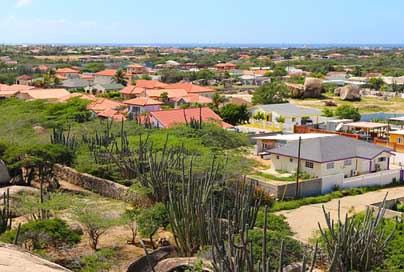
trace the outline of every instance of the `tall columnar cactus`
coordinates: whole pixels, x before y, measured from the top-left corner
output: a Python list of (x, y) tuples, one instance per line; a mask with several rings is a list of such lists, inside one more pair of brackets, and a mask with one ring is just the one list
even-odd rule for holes
[(320, 233), (325, 246), (325, 251), (330, 261), (329, 271), (370, 271), (375, 267), (381, 264), (384, 258), (384, 250), (387, 243), (393, 234), (394, 230), (386, 236), (381, 223), (385, 212), (385, 199), (376, 212), (368, 208), (362, 218), (357, 215), (350, 217), (347, 214), (342, 222), (341, 216), (340, 203), (338, 203), (338, 218), (335, 222), (331, 217), (330, 212), (327, 213), (323, 205), (323, 210), (326, 222), (327, 228), (325, 229), (319, 224)]
[(11, 229), (12, 221), (12, 214), (10, 208), (10, 198), (9, 189), (7, 189), (7, 191), (3, 193), (3, 206), (0, 212), (0, 234), (3, 233), (8, 230)]
[(65, 146), (72, 150), (74, 150), (77, 148), (78, 144), (74, 136), (71, 135), (71, 128), (69, 127), (67, 132), (66, 134), (63, 128), (53, 128), (53, 131), (50, 137), (51, 137), (51, 143), (54, 144), (60, 144)]

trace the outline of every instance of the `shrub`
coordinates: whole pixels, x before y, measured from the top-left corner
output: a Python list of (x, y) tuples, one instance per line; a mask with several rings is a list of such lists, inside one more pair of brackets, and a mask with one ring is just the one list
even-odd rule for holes
[(98, 271), (96, 272), (110, 271), (111, 268), (114, 263), (114, 259), (115, 253), (113, 249), (102, 249), (92, 254), (94, 255), (85, 256), (80, 259), (80, 262), (83, 267), (80, 271), (83, 272), (91, 272)]
[[(41, 249), (51, 247), (56, 247), (68, 245), (70, 246), (75, 244), (80, 241), (80, 235), (69, 228), (67, 224), (60, 219), (45, 219), (47, 220), (36, 221), (32, 221), (22, 225), (20, 231), (18, 243), (23, 245), (27, 248), (36, 249)], [(16, 230), (12, 230), (6, 232), (0, 236), (0, 240), (10, 244), (14, 241), (16, 234)]]

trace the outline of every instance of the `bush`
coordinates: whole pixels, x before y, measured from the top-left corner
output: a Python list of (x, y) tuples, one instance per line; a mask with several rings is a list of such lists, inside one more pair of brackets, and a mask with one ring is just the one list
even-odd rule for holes
[(96, 272), (110, 271), (110, 270), (114, 263), (114, 259), (115, 253), (113, 249), (102, 249), (89, 256), (85, 256), (80, 259), (80, 262), (83, 267), (80, 271), (81, 272), (91, 272), (98, 271)]
[[(18, 242), (19, 244), (23, 244), (26, 247), (32, 247), (33, 250), (37, 249), (41, 249), (51, 247), (58, 247), (68, 245), (70, 246), (76, 244), (80, 241), (80, 235), (69, 228), (67, 224), (60, 219), (45, 219), (47, 220), (36, 221), (32, 221), (22, 225), (20, 231)], [(14, 241), (16, 234), (16, 230), (12, 230), (6, 232), (0, 236), (0, 240), (7, 243), (11, 243)]]
[(339, 118), (346, 119), (352, 119), (355, 121), (356, 121), (360, 120), (361, 116), (358, 109), (350, 105), (342, 105), (338, 107), (337, 108), (335, 112), (335, 116), (338, 116)]

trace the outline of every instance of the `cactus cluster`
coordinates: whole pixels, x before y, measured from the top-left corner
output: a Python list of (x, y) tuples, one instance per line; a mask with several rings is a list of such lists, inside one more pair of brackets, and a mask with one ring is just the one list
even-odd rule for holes
[(12, 214), (10, 208), (10, 196), (9, 189), (7, 189), (6, 192), (3, 193), (3, 206), (0, 212), (0, 234), (3, 233), (8, 230), (11, 229), (12, 221)]
[(78, 144), (74, 136), (71, 135), (71, 129), (69, 125), (67, 132), (66, 134), (65, 131), (62, 127), (58, 128), (53, 128), (53, 131), (50, 137), (51, 137), (51, 143), (54, 144), (58, 144), (63, 145), (67, 147), (71, 150), (75, 150), (77, 148)]

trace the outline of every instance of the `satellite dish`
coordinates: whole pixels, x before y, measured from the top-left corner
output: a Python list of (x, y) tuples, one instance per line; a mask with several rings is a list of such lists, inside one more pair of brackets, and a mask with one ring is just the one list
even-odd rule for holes
[(339, 123), (336, 128), (336, 132), (337, 131), (343, 130), (342, 129), (344, 125), (344, 123)]

